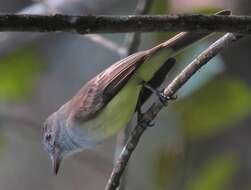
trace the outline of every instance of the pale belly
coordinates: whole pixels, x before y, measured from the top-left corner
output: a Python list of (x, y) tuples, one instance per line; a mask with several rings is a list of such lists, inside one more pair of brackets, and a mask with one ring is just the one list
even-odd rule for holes
[(132, 117), (134, 113), (138, 98), (141, 87), (140, 83), (136, 80), (130, 80), (126, 86), (113, 98), (99, 114), (96, 118), (83, 124), (85, 125), (80, 127), (86, 138), (90, 140), (94, 140), (95, 142), (99, 142), (107, 138), (116, 134), (121, 128), (125, 127)]
[[(99, 142), (107, 138), (116, 134), (121, 128), (125, 127), (133, 116), (138, 99), (139, 94), (142, 87), (141, 82), (142, 80), (146, 81), (150, 80), (153, 75), (159, 68), (163, 64), (165, 60), (161, 60), (158, 56), (151, 59), (152, 63), (144, 63), (138, 70), (135, 74), (128, 82), (120, 91), (103, 109), (96, 118), (83, 124), (85, 125), (80, 127), (88, 140), (91, 140), (95, 142)], [(166, 50), (165, 55), (162, 59), (171, 54)]]

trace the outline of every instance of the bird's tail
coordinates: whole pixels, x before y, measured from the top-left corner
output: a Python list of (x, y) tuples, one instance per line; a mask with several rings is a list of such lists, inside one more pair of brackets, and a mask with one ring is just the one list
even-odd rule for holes
[[(162, 49), (169, 48), (171, 48), (173, 53), (175, 54), (193, 43), (202, 39), (211, 34), (209, 33), (203, 32), (205, 33), (185, 32), (181, 32), (172, 38), (148, 50), (151, 55)], [(168, 59), (158, 70), (148, 82), (149, 85), (155, 89), (156, 89), (162, 84), (165, 79), (166, 76), (172, 68), (176, 62), (172, 60), (174, 59)], [(145, 103), (152, 93), (152, 92), (148, 91), (143, 88), (142, 89), (140, 100), (137, 104), (137, 107), (139, 107)], [(231, 15), (231, 10), (223, 10), (221, 11), (216, 13), (215, 15)]]
[[(160, 44), (149, 50), (150, 51), (156, 52), (157, 51), (165, 48), (169, 48), (173, 50), (174, 53), (178, 52), (183, 49), (197, 41), (198, 41), (209, 35), (210, 35), (210, 33), (204, 32), (181, 32), (172, 38)], [(231, 10), (222, 10), (222, 11), (215, 13), (215, 15), (231, 15)]]

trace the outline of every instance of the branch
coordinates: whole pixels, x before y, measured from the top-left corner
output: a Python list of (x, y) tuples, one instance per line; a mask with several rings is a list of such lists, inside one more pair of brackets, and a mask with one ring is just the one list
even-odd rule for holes
[[(153, 103), (149, 109), (143, 114), (142, 121), (138, 122), (130, 137), (128, 141), (124, 147), (114, 167), (107, 184), (105, 190), (115, 190), (119, 185), (121, 177), (127, 165), (130, 158), (140, 139), (140, 138), (149, 125), (157, 115), (164, 106), (160, 101), (156, 101), (158, 102)], [(229, 46), (232, 43), (236, 41), (242, 37), (241, 35), (237, 35), (230, 33), (228, 33), (214, 43), (203, 52), (184, 69), (163, 91), (164, 95), (168, 97), (172, 97), (195, 73), (211, 59), (215, 56), (222, 50)], [(171, 57), (169, 61), (174, 61)]]
[(112, 33), (135, 32), (179, 31), (189, 31), (212, 32), (218, 31), (219, 32), (231, 32), (247, 34), (251, 34), (251, 16), (234, 16), (212, 15), (209, 16), (197, 14), (155, 15), (142, 15), (112, 16), (104, 16), (100, 15), (94, 16), (77, 16), (57, 14), (49, 16), (41, 15), (1, 14), (0, 17), (0, 31), (22, 31), (45, 32), (71, 32), (83, 34), (92, 33)]
[[(35, 14), (48, 15), (52, 15), (56, 12), (59, 13), (70, 13), (86, 15), (91, 13), (92, 14), (97, 14), (112, 6), (119, 0), (107, 0), (105, 4), (101, 2), (104, 0), (59, 0), (55, 1), (41, 0), (37, 0), (37, 3), (32, 4), (17, 12), (18, 15), (27, 14)], [(0, 51), (0, 57), (12, 52), (19, 48), (23, 47), (29, 43), (43, 37), (46, 33), (32, 33), (32, 34), (20, 32), (4, 32), (0, 34), (0, 44), (1, 42)]]
[[(126, 50), (125, 48), (114, 42), (100, 35), (94, 34), (91, 34), (83, 36), (93, 42), (97, 43), (102, 46), (115, 52), (120, 56), (125, 54)], [(53, 6), (46, 0), (34, 0), (32, 1), (43, 3), (43, 4), (46, 8), (48, 11), (50, 15), (54, 15), (58, 13), (62, 14), (64, 13), (57, 8), (58, 7)], [(78, 2), (78, 0), (74, 2)]]
[(110, 49), (110, 50), (115, 52), (122, 57), (123, 56), (126, 54), (127, 50), (125, 47), (121, 46), (118, 44), (100, 35), (94, 34), (90, 34), (83, 36), (85, 37), (91, 41), (92, 41), (102, 46), (103, 47)]

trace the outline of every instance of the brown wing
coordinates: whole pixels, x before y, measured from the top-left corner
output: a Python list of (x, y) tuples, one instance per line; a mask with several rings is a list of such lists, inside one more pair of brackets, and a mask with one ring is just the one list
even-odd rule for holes
[(143, 51), (131, 55), (114, 64), (102, 72), (85, 84), (69, 103), (72, 106), (65, 106), (68, 108), (74, 107), (74, 109), (66, 111), (73, 117), (79, 121), (84, 121), (89, 119), (96, 115), (119, 91), (125, 85), (132, 75), (137, 69), (144, 61), (147, 57), (147, 52)]

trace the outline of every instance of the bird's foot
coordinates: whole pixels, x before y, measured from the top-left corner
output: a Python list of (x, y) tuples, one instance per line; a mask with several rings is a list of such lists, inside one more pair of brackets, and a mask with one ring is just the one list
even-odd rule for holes
[(168, 96), (164, 95), (163, 91), (158, 91), (160, 90), (155, 89), (149, 85), (144, 81), (142, 83), (143, 87), (149, 90), (158, 97), (161, 103), (165, 106), (167, 106), (168, 101), (171, 100), (176, 100), (177, 98), (176, 94), (175, 96)]
[(153, 126), (156, 124), (152, 121), (147, 122), (142, 120), (138, 122), (138, 124), (141, 128), (145, 129), (153, 127)]
[(149, 127), (152, 127), (156, 124), (152, 121), (148, 122), (144, 121), (143, 116), (144, 118), (144, 113), (143, 113), (140, 111), (138, 111), (137, 118), (137, 122), (141, 127), (145, 129)]
[(177, 95), (169, 96), (164, 95), (164, 93), (163, 92), (159, 92), (158, 96), (161, 103), (165, 106), (169, 105), (168, 104), (168, 101), (171, 100), (176, 100), (177, 99)]

